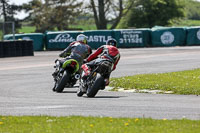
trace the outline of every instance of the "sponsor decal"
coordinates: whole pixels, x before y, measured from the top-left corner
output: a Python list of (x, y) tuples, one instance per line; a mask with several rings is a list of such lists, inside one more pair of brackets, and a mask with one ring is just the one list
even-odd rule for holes
[(122, 36), (123, 37), (119, 39), (119, 43), (139, 43), (137, 44), (141, 43), (139, 44), (143, 43), (143, 40), (141, 36), (142, 36), (142, 31), (133, 31), (129, 30), (131, 31), (121, 31)]
[(88, 36), (88, 42), (106, 42), (107, 40), (112, 38), (112, 36), (105, 36), (99, 35), (95, 35), (93, 36)]
[(197, 33), (197, 37), (200, 41), (200, 28)]
[(52, 43), (65, 42), (72, 42), (76, 40), (74, 38), (69, 35), (71, 34), (65, 33), (61, 33), (63, 34), (58, 34), (54, 39), (50, 39), (49, 42)]
[[(56, 37), (52, 39), (49, 40), (49, 43), (57, 43), (66, 42), (70, 43), (76, 41), (75, 38), (73, 38), (70, 34), (66, 33), (64, 33), (56, 35)], [(91, 36), (87, 36), (88, 42), (106, 42), (107, 40), (112, 38), (112, 36), (97, 35), (89, 35)]]
[(174, 38), (175, 38), (173, 34), (169, 31), (164, 32), (161, 36), (161, 38), (160, 38), (162, 43), (168, 45), (166, 44), (170, 44), (174, 42)]

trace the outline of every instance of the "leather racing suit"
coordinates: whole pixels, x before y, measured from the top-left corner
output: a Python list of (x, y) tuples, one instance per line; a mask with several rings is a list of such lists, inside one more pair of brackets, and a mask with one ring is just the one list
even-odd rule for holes
[[(96, 59), (99, 55), (99, 58), (107, 59), (111, 61), (113, 64), (112, 72), (113, 71), (116, 69), (116, 65), (117, 65), (120, 59), (120, 54), (117, 48), (117, 47), (110, 45), (104, 45), (100, 47), (97, 50), (87, 58), (87, 62), (89, 62), (83, 65), (82, 66), (83, 71), (85, 72), (85, 76), (87, 76), (90, 72), (90, 67), (88, 67), (92, 65), (98, 60)], [(108, 80), (106, 84), (107, 86), (109, 83), (109, 81), (110, 73), (108, 73), (105, 78)]]
[(62, 57), (68, 57), (60, 62), (62, 63), (66, 60), (72, 58), (70, 59), (75, 59), (79, 64), (80, 67), (83, 63), (83, 60), (87, 58), (92, 52), (91, 47), (88, 45), (81, 42), (75, 41), (77, 42), (73, 42), (64, 50), (62, 52), (59, 56)]

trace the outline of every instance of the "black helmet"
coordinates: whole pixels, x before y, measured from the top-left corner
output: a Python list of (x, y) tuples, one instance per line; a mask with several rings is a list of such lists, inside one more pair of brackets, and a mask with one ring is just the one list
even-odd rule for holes
[(117, 41), (114, 39), (109, 39), (108, 41), (107, 39), (106, 45), (111, 45), (117, 47)]

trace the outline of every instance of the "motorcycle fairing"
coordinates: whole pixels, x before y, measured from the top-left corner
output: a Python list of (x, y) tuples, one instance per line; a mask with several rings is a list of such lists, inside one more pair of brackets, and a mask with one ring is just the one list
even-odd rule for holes
[(64, 69), (69, 65), (73, 63), (71, 62), (76, 62), (74, 73), (75, 71), (76, 73), (79, 69), (79, 64), (76, 60), (72, 59), (68, 59), (70, 60), (67, 60), (63, 63), (62, 68)]

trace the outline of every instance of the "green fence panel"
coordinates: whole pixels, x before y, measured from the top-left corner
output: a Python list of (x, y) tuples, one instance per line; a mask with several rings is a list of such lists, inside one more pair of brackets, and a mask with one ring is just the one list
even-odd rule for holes
[(187, 32), (186, 43), (187, 46), (196, 45), (200, 45), (200, 27), (189, 27), (191, 28), (187, 28)]
[(113, 31), (111, 30), (92, 30), (90, 31), (85, 31), (84, 33), (88, 38), (88, 45), (91, 46), (92, 49), (96, 49), (102, 45), (106, 44), (106, 42), (107, 40), (112, 38), (114, 37), (113, 35)]
[(71, 42), (76, 41), (77, 34), (78, 35), (82, 33), (83, 32), (77, 31), (64, 31), (60, 32), (46, 32), (45, 35), (46, 49), (51, 50), (61, 49), (65, 49)]
[[(33, 42), (33, 47), (34, 51), (40, 51), (44, 50), (44, 35), (41, 33), (29, 33), (25, 34), (15, 34), (15, 39), (18, 40), (32, 40)], [(13, 40), (13, 35), (11, 34), (7, 35), (5, 35), (4, 38), (4, 40)]]
[(146, 28), (147, 29), (125, 29), (113, 30), (114, 34), (114, 39), (115, 37), (118, 42), (118, 47), (124, 48), (135, 47), (145, 47), (149, 46), (150, 42), (151, 42), (150, 39), (150, 34), (151, 30)]
[(173, 28), (163, 27), (160, 27), (156, 28), (152, 28), (151, 37), (152, 43), (151, 43), (152, 45), (151, 46), (156, 47), (160, 47), (177, 46), (184, 46), (186, 42), (186, 29), (184, 28), (175, 28), (171, 27)]

